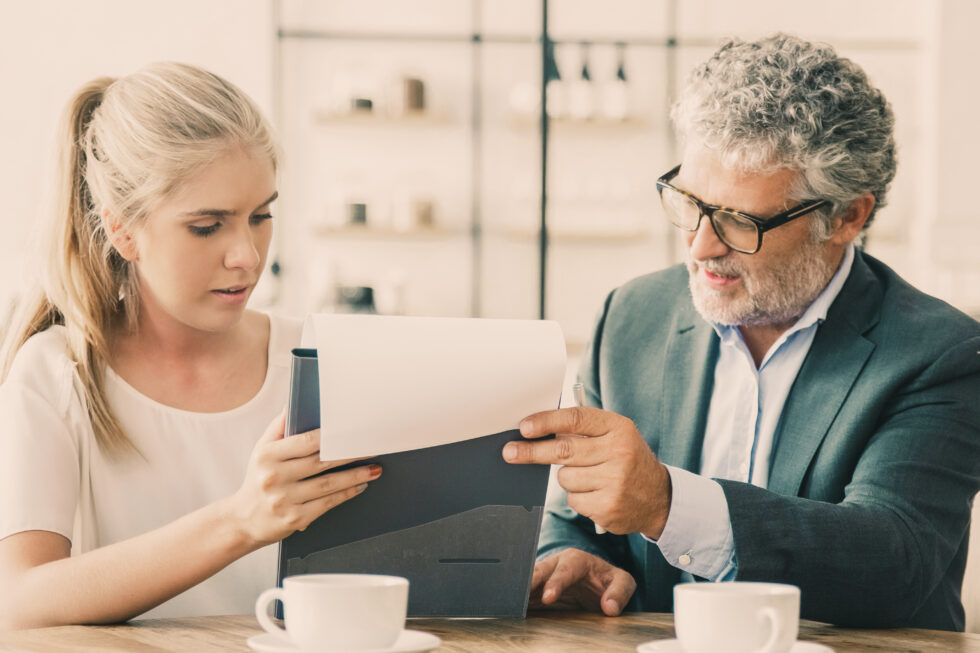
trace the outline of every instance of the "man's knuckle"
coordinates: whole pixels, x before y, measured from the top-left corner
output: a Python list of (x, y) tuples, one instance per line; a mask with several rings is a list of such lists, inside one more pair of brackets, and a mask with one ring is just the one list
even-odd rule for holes
[(624, 438), (618, 438), (613, 441), (612, 448), (613, 451), (617, 457), (625, 459), (632, 458), (635, 456), (635, 451), (634, 444), (631, 440)]
[(529, 443), (515, 442), (516, 450), (516, 460), (523, 461), (530, 463), (536, 463), (538, 459), (535, 447)]
[(571, 441), (567, 438), (557, 438), (555, 446), (555, 454), (557, 459), (562, 461), (571, 459), (574, 453), (574, 449)]

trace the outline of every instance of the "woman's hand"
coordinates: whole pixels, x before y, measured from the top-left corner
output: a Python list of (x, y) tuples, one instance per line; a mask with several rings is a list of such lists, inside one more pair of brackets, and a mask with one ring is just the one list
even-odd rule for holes
[(355, 460), (319, 461), (320, 431), (314, 430), (284, 438), (285, 413), (271, 423), (253, 450), (242, 487), (231, 497), (233, 518), (249, 543), (257, 547), (280, 540), (297, 530), (303, 530), (315, 519), (327, 511), (361, 493), (370, 481), (380, 477), (381, 466), (368, 465), (311, 478), (323, 471), (350, 463)]

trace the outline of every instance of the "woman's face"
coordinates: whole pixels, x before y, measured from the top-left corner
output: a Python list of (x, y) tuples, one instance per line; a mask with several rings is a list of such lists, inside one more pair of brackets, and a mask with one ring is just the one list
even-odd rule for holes
[(141, 321), (147, 317), (155, 322), (170, 320), (205, 332), (220, 332), (237, 324), (264, 267), (272, 232), (270, 205), (277, 196), (273, 163), (267, 158), (235, 147), (191, 178), (147, 216), (142, 226), (132, 234), (129, 244), (134, 251), (122, 253), (133, 262), (138, 276), (141, 299)]

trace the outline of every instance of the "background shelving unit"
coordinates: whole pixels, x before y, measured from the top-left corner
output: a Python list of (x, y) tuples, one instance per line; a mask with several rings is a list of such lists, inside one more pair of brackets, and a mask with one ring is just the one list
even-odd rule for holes
[[(477, 205), (472, 199), (478, 193), (474, 154), (478, 150), (477, 77), (472, 74), (478, 45), (471, 29), (431, 30), (422, 21), (412, 29), (378, 29), (378, 3), (311, 3), (275, 1), (277, 68), (280, 74), (276, 116), (290, 157), (283, 169), (284, 211), (301, 224), (284, 233), (279, 249), (290, 254), (283, 259), (302, 262), (306, 269), (283, 270), (304, 281), (283, 288), (307, 288), (305, 295), (284, 296), (281, 302), (301, 310), (321, 310), (333, 302), (332, 286), (374, 286), (379, 310), (412, 314), (468, 315), (478, 311), (479, 298), (475, 281), (479, 250)], [(425, 80), (426, 111), (391, 112), (388, 100), (395, 97), (390, 86), (409, 71)], [(374, 99), (372, 111), (344, 112), (337, 104), (344, 94)], [(344, 210), (351, 202), (365, 205), (365, 224), (349, 224)], [(420, 201), (427, 204), (425, 224), (413, 223), (412, 205)], [(447, 17), (458, 28), (466, 13)]]
[[(653, 52), (666, 63), (670, 38), (553, 40), (548, 31), (550, 3), (466, 3), (413, 3), (412, 16), (392, 17), (375, 2), (361, 14), (372, 19), (361, 24), (350, 3), (313, 3), (277, 0), (277, 118), (290, 156), (284, 168), (283, 212), (301, 224), (287, 230), (278, 246), (287, 261), (306, 261), (306, 270), (283, 270), (304, 282), (285, 284), (281, 303), (299, 310), (320, 310), (329, 296), (331, 283), (377, 285), (370, 272), (387, 267), (405, 296), (397, 304), (405, 313), (529, 318), (552, 317), (579, 326), (569, 342), (582, 344), (591, 325), (592, 311), (608, 289), (629, 277), (670, 262), (670, 248), (662, 243), (666, 230), (636, 209), (636, 203), (652, 204), (653, 183), (625, 181), (628, 156), (606, 171), (566, 174), (561, 158), (591, 159), (596, 141), (619, 141), (623, 149), (635, 147), (638, 140), (669, 141), (662, 90), (659, 113), (637, 108), (623, 119), (549, 117), (545, 70), (557, 68), (570, 80), (582, 47), (586, 46), (598, 81), (612, 77), (621, 58), (627, 69), (661, 69), (662, 61), (638, 61)], [(431, 185), (457, 192), (436, 201), (436, 227), (429, 229), (393, 229), (385, 218), (377, 225), (344, 225), (338, 197), (345, 185), (386, 186), (384, 165), (424, 152), (427, 163), (440, 159), (456, 173)], [(325, 92), (338, 68), (349, 67), (377, 76), (387, 58), (389, 75), (403, 69), (413, 49), (443, 52), (444, 61), (430, 64), (426, 93), (444, 103), (423, 114), (405, 117), (335, 111), (336, 99)], [(369, 171), (358, 151), (376, 147), (383, 141), (387, 159)], [(596, 265), (587, 260), (612, 248), (635, 255)], [(533, 106), (518, 112), (514, 94), (531, 89)], [(572, 307), (551, 292), (563, 294), (570, 273)], [(446, 140), (455, 140), (453, 156), (433, 152), (444, 148)], [(393, 29), (377, 25), (374, 16), (389, 15)], [(306, 296), (289, 295), (288, 288), (307, 288)], [(623, 260), (642, 261), (623, 272)], [(416, 168), (416, 179), (435, 175)], [(319, 80), (321, 88), (311, 89), (310, 80)], [(573, 254), (569, 272), (563, 260)], [(413, 298), (409, 286), (421, 288)]]
[[(680, 238), (661, 217), (654, 181), (679, 159), (669, 122), (669, 105), (683, 76), (730, 32), (748, 38), (781, 29), (820, 39), (829, 34), (838, 50), (857, 59), (895, 104), (903, 162), (886, 207), (869, 236), (869, 249), (914, 281), (922, 250), (915, 245), (913, 218), (924, 190), (915, 182), (924, 134), (918, 125), (922, 107), (907, 77), (921, 74), (922, 40), (916, 24), (926, 10), (909, 0), (898, 9), (884, 0), (871, 0), (857, 10), (844, 0), (829, 0), (839, 10), (870, 16), (887, 5), (894, 22), (839, 25), (825, 12), (789, 15), (777, 0), (753, 0), (752, 22), (720, 0), (617, 0), (600, 4), (573, 0), (415, 0), (409, 3), (392, 0), (276, 0), (277, 118), (286, 146), (282, 213), (297, 223), (283, 229), (279, 249), (288, 264), (283, 274), (300, 282), (284, 284), (280, 304), (292, 312), (322, 309), (332, 283), (376, 286), (378, 297), (399, 296), (378, 308), (413, 314), (557, 319), (573, 353), (590, 337), (595, 312), (610, 289), (631, 278), (682, 260)], [(425, 79), (427, 113), (406, 116), (337, 114), (332, 91), (343, 74), (383, 99), (391, 80), (406, 73)], [(623, 121), (596, 116), (583, 121), (555, 114), (554, 95), (548, 90), (557, 66), (567, 101), (587, 55), (593, 92), (601, 94), (622, 62), (627, 76), (629, 113)], [(397, 196), (418, 192), (433, 202), (434, 226), (422, 230), (395, 224)], [(372, 196), (367, 225), (344, 226), (344, 194)]]

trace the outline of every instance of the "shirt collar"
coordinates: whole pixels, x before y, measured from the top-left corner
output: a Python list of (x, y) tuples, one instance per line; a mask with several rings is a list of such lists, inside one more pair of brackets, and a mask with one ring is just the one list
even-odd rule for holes
[[(835, 274), (823, 290), (800, 317), (795, 324), (780, 337), (782, 341), (794, 333), (824, 321), (829, 310), (844, 284), (850, 272), (855, 257), (853, 242), (847, 246), (841, 262)], [(723, 342), (729, 342), (733, 339), (741, 337), (737, 327), (710, 323)]]

